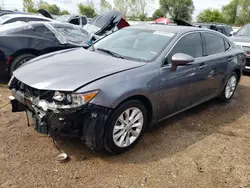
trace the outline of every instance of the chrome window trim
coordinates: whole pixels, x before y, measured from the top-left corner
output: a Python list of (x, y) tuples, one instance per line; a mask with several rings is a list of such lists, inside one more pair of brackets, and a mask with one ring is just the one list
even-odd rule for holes
[[(218, 53), (217, 54), (207, 55), (209, 56), (204, 56), (196, 58), (193, 59), (198, 60), (205, 58), (210, 57), (221, 54), (225, 53), (231, 50), (232, 49), (232, 45), (230, 41), (223, 36), (222, 36), (219, 34), (213, 32), (207, 31), (201, 30), (203, 31), (194, 31), (188, 32), (182, 35), (173, 45), (168, 52), (164, 58), (165, 60), (167, 57), (179, 41), (185, 36), (189, 34), (198, 33), (202, 34), (203, 33), (208, 33), (216, 35), (220, 37), (224, 40), (229, 43), (230, 47), (227, 51)], [(163, 64), (162, 64), (163, 66), (165, 65)]]

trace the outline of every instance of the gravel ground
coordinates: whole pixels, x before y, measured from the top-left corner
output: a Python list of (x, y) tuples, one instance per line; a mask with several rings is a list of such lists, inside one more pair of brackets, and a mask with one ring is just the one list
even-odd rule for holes
[[(250, 77), (244, 76), (231, 103), (223, 104), (217, 100), (213, 100), (174, 117), (162, 123), (151, 131), (147, 133), (135, 148), (124, 154), (116, 156), (95, 153), (87, 149), (81, 141), (73, 139), (62, 139), (58, 141), (60, 148), (70, 156), (70, 160), (66, 163), (59, 163), (54, 159), (59, 153), (52, 143), (52, 139), (35, 132), (34, 127), (28, 127), (24, 113), (12, 114), (9, 106), (0, 109), (0, 167), (1, 171), (0, 182), (0, 187), (107, 187), (111, 188), (134, 187), (204, 187), (250, 187), (250, 92)], [(4, 105), (8, 100), (9, 93), (6, 88), (0, 86), (0, 106)]]

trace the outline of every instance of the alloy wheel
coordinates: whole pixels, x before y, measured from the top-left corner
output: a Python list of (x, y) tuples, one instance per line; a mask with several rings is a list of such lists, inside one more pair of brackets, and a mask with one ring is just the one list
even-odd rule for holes
[(235, 75), (232, 75), (229, 79), (226, 85), (225, 93), (225, 97), (228, 99), (231, 98), (236, 88), (237, 83), (237, 79)]
[(15, 70), (22, 65), (28, 61), (32, 59), (33, 58), (26, 58), (21, 61), (16, 65), (14, 70)]
[(139, 108), (133, 107), (126, 110), (120, 115), (115, 124), (113, 131), (113, 140), (116, 146), (121, 147), (127, 147), (134, 143), (140, 135), (142, 131), (144, 120), (143, 114), (141, 110)]

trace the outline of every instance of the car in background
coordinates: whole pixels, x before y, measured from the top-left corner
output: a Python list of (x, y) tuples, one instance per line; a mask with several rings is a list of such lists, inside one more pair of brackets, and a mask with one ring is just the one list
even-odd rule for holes
[(88, 32), (81, 28), (81, 27), (70, 24), (57, 22), (16, 22), (0, 26), (0, 75), (7, 75), (11, 76), (14, 70), (27, 61), (37, 56), (52, 52), (75, 47), (83, 46), (87, 47), (85, 43), (89, 40)]
[[(90, 46), (94, 41), (95, 41), (100, 39), (113, 32), (119, 29), (126, 27), (130, 25), (125, 19), (122, 15), (122, 12), (113, 10), (111, 11), (100, 14), (93, 18), (89, 19), (88, 18), (84, 16), (74, 15), (65, 15), (60, 17), (55, 20), (63, 23), (70, 22), (75, 25), (79, 25), (84, 27), (83, 28), (88, 32), (91, 37), (89, 41)], [(42, 9), (41, 8), (38, 12), (44, 16), (49, 18), (53, 18), (52, 17), (46, 10)]]
[(162, 17), (161, 18), (157, 18), (153, 23), (153, 24), (168, 25), (174, 25), (189, 26), (195, 26), (187, 21), (178, 19), (173, 19)]
[(40, 21), (49, 22), (53, 21), (53, 19), (47, 18), (43, 16), (36, 15), (24, 14), (5, 14), (7, 15), (0, 16), (0, 25), (2, 25), (15, 22), (20, 21), (26, 22), (35, 21)]
[(236, 32), (233, 32), (231, 37), (230, 38), (236, 45), (244, 51), (246, 52), (246, 63), (244, 68), (244, 72), (250, 72), (250, 24), (248, 24), (244, 26)]
[(222, 24), (218, 23), (194, 23), (194, 24), (196, 27), (205, 28), (217, 31), (227, 36), (231, 36), (233, 31), (233, 29), (231, 25)]
[(88, 31), (90, 36), (92, 36), (90, 42), (89, 40), (89, 44), (93, 44), (91, 43), (95, 41), (98, 40), (108, 35), (113, 32), (123, 28), (126, 27), (130, 26), (130, 25), (122, 15), (123, 14), (119, 11), (112, 10), (114, 11), (111, 11), (98, 15), (90, 20), (83, 28)]
[(82, 47), (87, 48), (93, 43), (109, 34), (115, 30), (123, 28), (129, 25), (127, 23), (124, 19), (123, 21), (119, 11), (115, 11), (100, 17), (93, 22), (89, 23), (87, 27), (83, 27), (67, 23), (63, 23), (55, 21), (49, 22), (17, 22), (9, 24), (3, 25), (0, 28), (0, 47), (1, 51), (0, 62), (0, 74), (8, 74), (10, 77), (15, 69), (16, 70), (19, 66), (33, 58), (44, 54), (64, 49), (82, 46)]
[(83, 26), (87, 24), (88, 22), (87, 17), (83, 15), (61, 15), (63, 16), (59, 16), (59, 17), (55, 19), (58, 21), (64, 23), (71, 23), (71, 24)]
[(80, 137), (90, 149), (101, 150), (105, 149), (113, 153), (122, 153), (135, 146), (146, 129), (160, 121), (200, 104), (218, 96), (222, 101), (229, 101), (233, 96), (242, 73), (242, 64), (244, 64), (244, 52), (240, 49), (224, 35), (211, 30), (184, 26), (165, 26), (152, 24), (154, 25), (133, 26), (122, 29), (100, 40), (87, 50), (82, 48), (69, 49), (41, 56), (30, 61), (15, 71), (8, 85), (13, 94), (10, 96), (13, 112), (26, 111), (29, 120), (38, 132), (52, 135), (52, 139), (59, 135)]

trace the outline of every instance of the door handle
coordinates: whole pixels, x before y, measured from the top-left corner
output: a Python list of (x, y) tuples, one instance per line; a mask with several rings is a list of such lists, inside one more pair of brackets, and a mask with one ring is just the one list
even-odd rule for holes
[(207, 65), (203, 63), (199, 65), (199, 70), (204, 70), (207, 66)]

